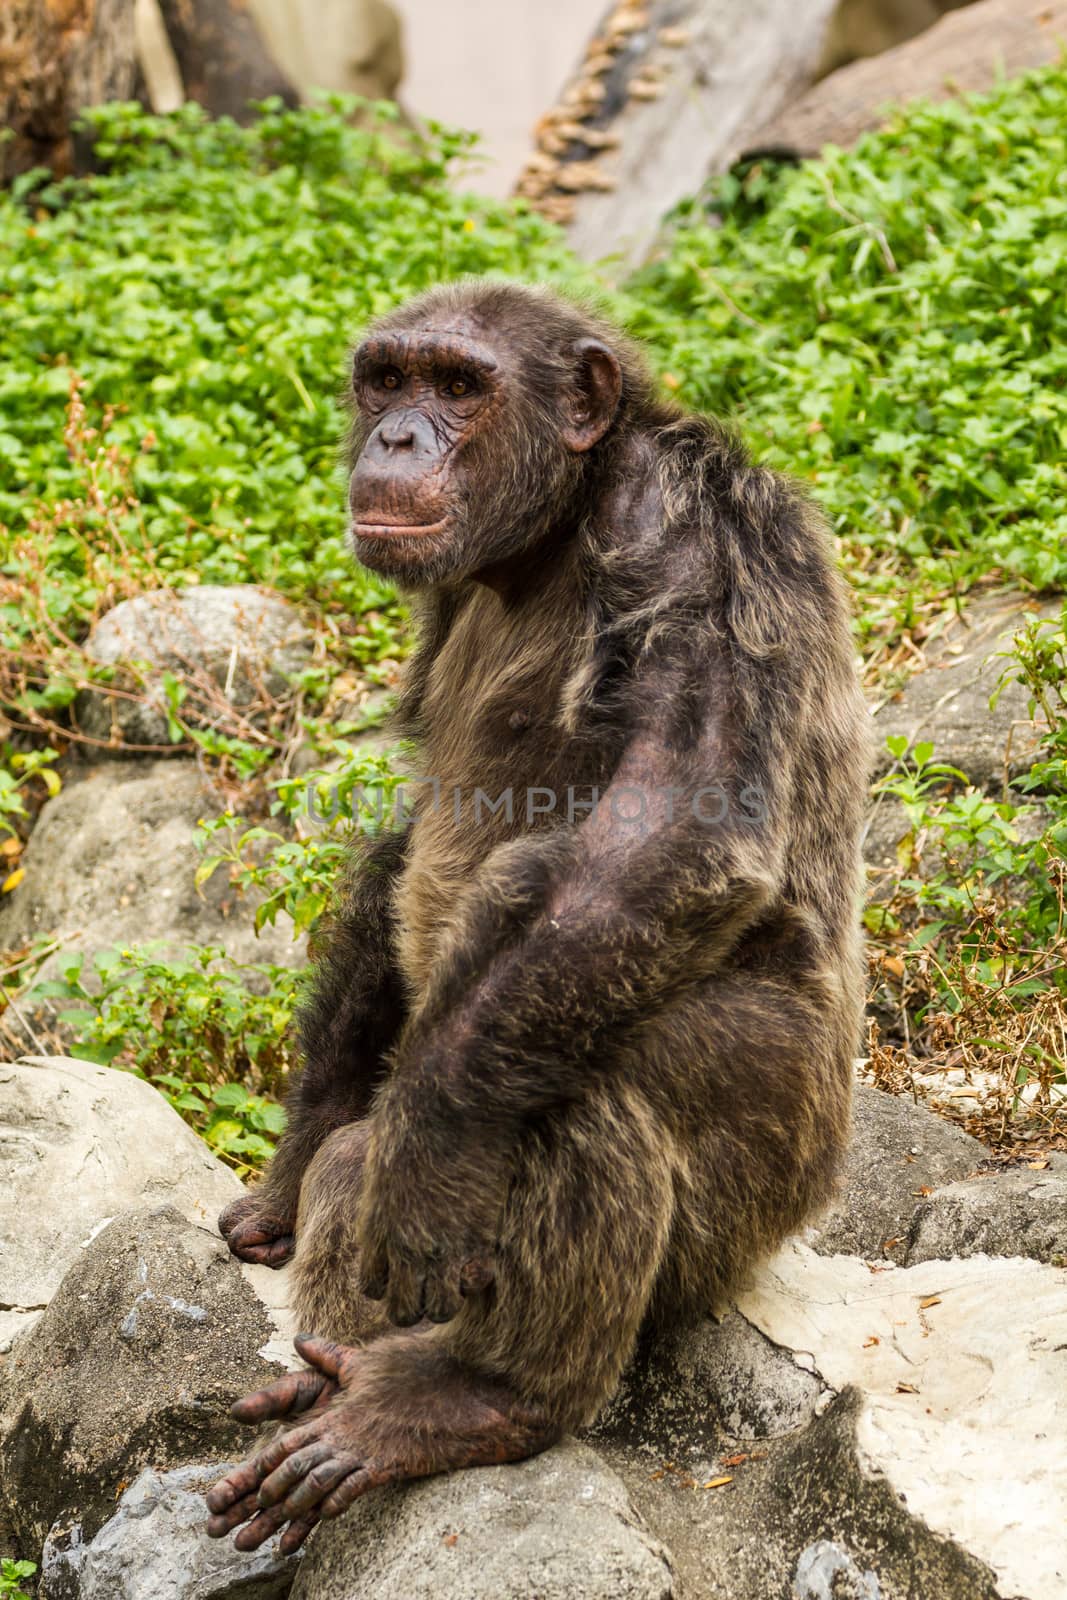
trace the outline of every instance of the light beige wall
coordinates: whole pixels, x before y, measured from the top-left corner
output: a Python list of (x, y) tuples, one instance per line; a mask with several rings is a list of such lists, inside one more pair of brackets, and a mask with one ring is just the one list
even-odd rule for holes
[(608, 0), (393, 0), (405, 23), (406, 73), (401, 92), (404, 103), (417, 113), (481, 131), (489, 164), (478, 178), (478, 188), (495, 194), (507, 194), (531, 146), (530, 129), (536, 120), (553, 102), (601, 15), (608, 9)]

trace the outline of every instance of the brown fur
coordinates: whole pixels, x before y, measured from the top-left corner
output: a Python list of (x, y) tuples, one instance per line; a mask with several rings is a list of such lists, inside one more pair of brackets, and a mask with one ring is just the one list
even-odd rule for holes
[[(849, 1120), (851, 1061), (859, 1035), (858, 873), (856, 850), (867, 766), (866, 722), (855, 678), (845, 598), (819, 516), (790, 483), (753, 464), (718, 424), (665, 406), (656, 397), (639, 357), (611, 328), (578, 308), (508, 284), (438, 290), (385, 320), (357, 358), (357, 376), (439, 334), (500, 352), (501, 374), (458, 423), (445, 408), (435, 435), (434, 507), (446, 487), (455, 511), (444, 533), (384, 540), (381, 570), (399, 571), (420, 596), (422, 626), (399, 715), (420, 769), (463, 797), (458, 826), (449, 803), (435, 815), (425, 788), (403, 833), (362, 846), (302, 1026), (307, 1065), (276, 1164), (239, 1224), (223, 1225), (239, 1253), (263, 1260), (295, 1227), (297, 1296), (313, 1331), (354, 1344), (387, 1326), (363, 1290), (382, 1297), (391, 1320), (424, 1323), (382, 1358), (375, 1406), (401, 1402), (407, 1349), (500, 1384), (557, 1430), (587, 1421), (611, 1394), (644, 1323), (693, 1316), (728, 1297), (757, 1262), (829, 1196)], [(423, 491), (395, 427), (391, 456), (376, 445), (381, 411), (359, 412), (353, 444), (356, 480), (376, 447), (383, 463), (371, 487), (353, 488), (365, 520), (387, 490), (409, 511)], [(643, 831), (625, 826), (605, 806), (569, 822), (561, 809), (528, 821), (521, 803), (527, 786), (637, 794), (647, 809)], [(730, 796), (721, 821), (693, 817), (693, 791), (720, 781)], [(515, 813), (471, 820), (475, 789), (516, 792)], [(604, 421), (565, 450), (560, 418)], [(459, 1463), (443, 1444), (418, 1470)]]

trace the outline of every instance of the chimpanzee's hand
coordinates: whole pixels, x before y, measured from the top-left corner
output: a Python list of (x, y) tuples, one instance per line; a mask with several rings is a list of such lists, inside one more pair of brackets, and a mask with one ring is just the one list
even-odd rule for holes
[(439, 1130), (409, 1125), (396, 1132), (385, 1116), (371, 1139), (357, 1219), (357, 1230), (364, 1292), (372, 1299), (385, 1301), (388, 1316), (397, 1326), (410, 1326), (424, 1318), (445, 1323), (457, 1314), (463, 1298), (486, 1289), (495, 1277), (495, 1254), (510, 1175), (510, 1153), (504, 1145), (460, 1139), (443, 1140)]
[(293, 1254), (295, 1247), (295, 1217), (283, 1215), (283, 1209), (271, 1195), (269, 1188), (265, 1187), (240, 1197), (225, 1208), (218, 1218), (219, 1230), (234, 1255), (243, 1260), (276, 1268), (282, 1266)]

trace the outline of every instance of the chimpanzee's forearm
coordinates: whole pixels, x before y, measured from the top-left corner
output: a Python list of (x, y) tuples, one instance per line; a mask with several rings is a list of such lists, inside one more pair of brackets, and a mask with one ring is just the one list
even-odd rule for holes
[(298, 1033), (304, 1065), (287, 1103), (289, 1123), (264, 1182), (281, 1205), (294, 1211), (304, 1171), (322, 1142), (334, 1129), (365, 1116), (384, 1069), (384, 1058), (396, 1039), (406, 1017), (406, 999), (396, 961), (392, 888), (404, 861), (406, 834), (392, 832), (361, 840), (353, 854), (335, 913), (321, 937), (313, 962), (309, 991), (298, 1013)]
[(676, 989), (714, 971), (770, 903), (778, 889), (779, 864), (761, 829), (745, 824), (710, 840), (691, 826), (670, 830), (631, 852), (619, 851), (612, 878), (604, 858), (582, 860), (581, 845), (546, 887), (544, 903), (524, 930), (492, 958), (448, 1005), (414, 1017), (396, 1053), (396, 1065), (382, 1104), (405, 1115), (512, 1130), (526, 1119), (576, 1097), (604, 1062), (618, 1057), (607, 1036), (617, 1039)]

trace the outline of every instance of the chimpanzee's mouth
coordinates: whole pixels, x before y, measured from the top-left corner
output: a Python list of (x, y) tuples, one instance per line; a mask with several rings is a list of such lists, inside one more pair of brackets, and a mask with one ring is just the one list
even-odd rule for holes
[(353, 532), (360, 538), (386, 539), (407, 536), (424, 536), (438, 533), (444, 529), (448, 520), (447, 516), (430, 523), (406, 522), (392, 514), (369, 511), (353, 516), (352, 525)]

